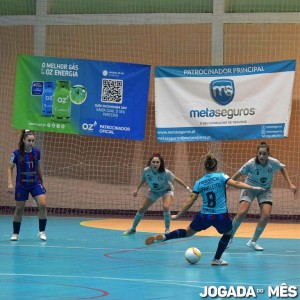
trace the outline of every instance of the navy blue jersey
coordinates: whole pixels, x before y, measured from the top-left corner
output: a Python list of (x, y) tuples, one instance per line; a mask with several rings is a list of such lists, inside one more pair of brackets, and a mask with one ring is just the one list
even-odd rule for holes
[(203, 204), (201, 209), (201, 213), (206, 214), (218, 214), (227, 213), (226, 184), (230, 177), (222, 172), (214, 172), (212, 173), (208, 173), (201, 178), (197, 180), (193, 188), (193, 192), (197, 194), (201, 194)]
[(36, 148), (32, 148), (32, 152), (24, 152), (24, 160), (21, 161), (20, 153), (19, 150), (15, 150), (12, 155), (10, 161), (11, 164), (15, 164), (17, 169), (16, 182), (16, 187), (31, 187), (41, 183), (41, 179), (39, 174), (38, 173), (37, 169), (40, 158), (40, 150)]

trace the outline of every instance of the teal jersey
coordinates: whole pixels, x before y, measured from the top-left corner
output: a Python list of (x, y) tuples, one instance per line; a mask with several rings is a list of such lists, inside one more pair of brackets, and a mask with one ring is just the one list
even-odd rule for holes
[(245, 181), (249, 185), (262, 187), (266, 189), (270, 188), (272, 184), (274, 173), (278, 170), (282, 170), (285, 166), (285, 165), (281, 163), (276, 159), (271, 157), (269, 157), (266, 165), (264, 166), (259, 163), (256, 163), (255, 158), (250, 159), (247, 163), (245, 163), (239, 171), (242, 175), (246, 175), (247, 177)]
[(221, 214), (227, 212), (226, 184), (230, 177), (222, 172), (215, 172), (211, 173), (208, 173), (201, 178), (196, 181), (193, 188), (193, 193), (200, 194), (202, 198), (203, 204), (201, 210), (201, 214)]
[(152, 167), (146, 167), (144, 170), (142, 177), (142, 180), (146, 181), (150, 189), (154, 192), (159, 192), (169, 190), (173, 190), (173, 183), (175, 176), (172, 172), (167, 169), (166, 168), (164, 172), (160, 172), (154, 173), (151, 168)]

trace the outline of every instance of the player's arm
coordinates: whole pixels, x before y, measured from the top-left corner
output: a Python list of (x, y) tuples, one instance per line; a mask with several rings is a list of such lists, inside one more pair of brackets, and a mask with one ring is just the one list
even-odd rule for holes
[(264, 188), (255, 186), (252, 186), (240, 181), (233, 180), (231, 177), (230, 180), (229, 178), (226, 184), (232, 186), (236, 188), (243, 189), (262, 190), (266, 190)]
[(13, 191), (13, 171), (15, 164), (10, 162), (8, 164), (7, 171), (8, 187), (8, 191), (11, 192)]
[(296, 186), (293, 185), (288, 174), (288, 173), (284, 167), (281, 169), (280, 170), (280, 171), (287, 182), (291, 191), (295, 194), (297, 191), (297, 190)]
[(241, 172), (239, 171), (237, 171), (232, 177), (231, 175), (231, 179), (236, 180), (242, 176)]
[(176, 220), (177, 219), (187, 212), (193, 205), (196, 200), (197, 200), (198, 196), (199, 195), (193, 192), (192, 192), (190, 196), (185, 202), (180, 210), (177, 215), (172, 215), (171, 218), (172, 220)]
[(182, 186), (187, 190), (188, 190), (188, 192), (192, 193), (192, 191), (189, 186), (182, 181), (182, 180), (177, 177), (174, 177), (174, 181), (175, 181)]
[(133, 196), (136, 197), (138, 192), (142, 185), (144, 185), (144, 184), (146, 181), (146, 179), (142, 179), (136, 190), (134, 191)]

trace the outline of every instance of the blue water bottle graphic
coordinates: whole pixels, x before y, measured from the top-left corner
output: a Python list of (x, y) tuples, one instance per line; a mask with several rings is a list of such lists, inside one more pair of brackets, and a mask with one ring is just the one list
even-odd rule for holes
[(52, 118), (54, 120), (58, 122), (64, 122), (62, 123), (70, 122), (71, 116), (71, 109), (70, 88), (70, 81), (65, 81), (60, 80), (56, 81), (56, 87), (54, 91), (53, 97)]
[(55, 84), (54, 82), (45, 82), (44, 85), (44, 91), (42, 97), (42, 115), (45, 116), (52, 116), (53, 96)]

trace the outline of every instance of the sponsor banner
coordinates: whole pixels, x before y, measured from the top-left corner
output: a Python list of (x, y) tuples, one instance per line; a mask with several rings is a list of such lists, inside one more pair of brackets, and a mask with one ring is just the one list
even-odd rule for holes
[(185, 67), (155, 67), (155, 75), (156, 135), (159, 142), (234, 140), (251, 139), (284, 138), (288, 136), (292, 99), (292, 93), (296, 61), (292, 60), (285, 61), (240, 65)]
[(119, 138), (138, 140), (144, 139), (150, 75), (150, 66), (137, 64), (90, 60), (18, 55), (13, 116), (13, 127), (19, 129), (28, 129), (51, 132), (77, 134), (102, 137)]

